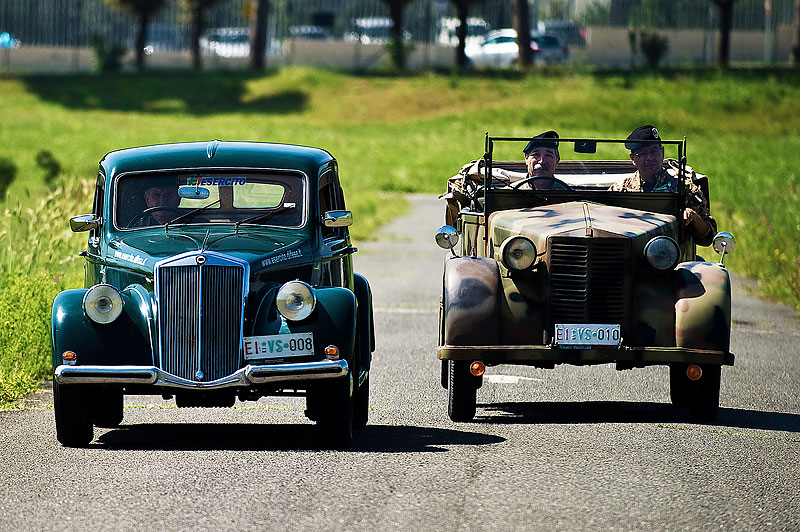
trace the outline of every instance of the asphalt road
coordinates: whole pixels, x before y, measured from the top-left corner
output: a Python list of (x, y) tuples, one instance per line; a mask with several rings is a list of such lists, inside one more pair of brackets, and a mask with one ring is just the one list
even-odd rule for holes
[(55, 440), (51, 393), (47, 387), (26, 402), (25, 410), (0, 413), (0, 531), (165, 530), (341, 530), (447, 531), (494, 530), (800, 530), (800, 318), (787, 308), (746, 296), (746, 281), (736, 278), (732, 348), (737, 365), (723, 370), (720, 414), (715, 425), (695, 425), (669, 405), (666, 367), (619, 372), (610, 367), (537, 369), (504, 366), (490, 369), (478, 397), (478, 414), (474, 423), (452, 423), (446, 416), (446, 392), (439, 385), (439, 363), (434, 357), (443, 254), (431, 238), (442, 219), (443, 206), (431, 197), (412, 197), (412, 212), (383, 229), (377, 242), (362, 243), (355, 264), (373, 286), (378, 347), (373, 363), (371, 424), (358, 434), (354, 447), (345, 451), (321, 451), (313, 425), (303, 417), (304, 401), (298, 398), (271, 398), (226, 409), (175, 409), (173, 403), (147, 397), (126, 398), (125, 420), (118, 430), (96, 429), (94, 442), (86, 449), (64, 449)]

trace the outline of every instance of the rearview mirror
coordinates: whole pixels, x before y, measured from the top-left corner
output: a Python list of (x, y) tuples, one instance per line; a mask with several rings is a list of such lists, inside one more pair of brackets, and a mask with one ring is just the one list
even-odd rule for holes
[(210, 197), (210, 192), (208, 188), (197, 186), (181, 186), (178, 190), (179, 197), (186, 199), (206, 199)]
[(102, 219), (95, 217), (94, 213), (75, 216), (70, 218), (70, 227), (73, 232), (78, 232), (91, 231), (97, 229), (100, 225)]
[(723, 264), (725, 255), (733, 251), (735, 247), (735, 239), (731, 233), (725, 232), (720, 232), (715, 235), (713, 242), (713, 249), (720, 254), (720, 263)]
[(574, 144), (574, 151), (577, 153), (596, 153), (596, 141), (590, 140), (585, 140), (581, 141), (576, 141)]
[(334, 210), (325, 212), (323, 219), (323, 225), (327, 227), (347, 227), (353, 224), (352, 212), (347, 210)]

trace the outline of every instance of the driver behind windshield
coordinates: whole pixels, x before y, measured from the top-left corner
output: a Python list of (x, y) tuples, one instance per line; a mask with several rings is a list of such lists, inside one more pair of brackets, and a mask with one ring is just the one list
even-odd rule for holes
[(526, 167), (529, 175), (519, 187), (537, 190), (569, 190), (568, 186), (553, 176), (560, 160), (558, 148), (558, 133), (551, 130), (532, 137), (524, 149)]
[[(177, 215), (177, 208), (180, 202), (176, 186), (164, 186), (162, 183), (154, 186), (150, 186), (145, 189), (144, 197), (146, 209), (154, 208), (138, 222), (135, 225), (142, 227), (156, 225), (163, 225), (175, 218)], [(164, 207), (160, 209), (157, 207)]]
[[(634, 174), (612, 185), (609, 189), (613, 191), (678, 192), (678, 176), (680, 172), (680, 164), (676, 159), (664, 159), (664, 151), (657, 129), (651, 125), (645, 125), (637, 128), (627, 137), (625, 147), (631, 151), (630, 158), (636, 169)], [(684, 181), (687, 191), (687, 205), (684, 211), (684, 223), (697, 245), (706, 246), (711, 244), (717, 230), (717, 223), (710, 214), (707, 201), (701, 189), (695, 182), (698, 175), (689, 165), (685, 166)]]

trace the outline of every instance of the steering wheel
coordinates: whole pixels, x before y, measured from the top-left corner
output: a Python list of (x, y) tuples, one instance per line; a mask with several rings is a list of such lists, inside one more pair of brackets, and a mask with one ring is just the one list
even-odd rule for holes
[[(573, 190), (571, 186), (559, 179), (554, 177), (542, 176), (530, 176), (526, 178), (517, 182), (512, 186), (512, 190), (517, 190), (523, 185), (536, 179), (544, 178), (550, 180), (554, 183), (563, 187), (563, 189), (568, 191)], [(549, 188), (544, 190), (563, 190), (560, 188)]]
[(156, 206), (147, 208), (143, 211), (130, 220), (126, 226), (126, 228), (130, 228), (137, 222), (141, 220), (146, 216), (154, 212), (161, 211), (167, 211), (176, 213), (180, 211), (180, 208), (176, 206), (165, 206)]

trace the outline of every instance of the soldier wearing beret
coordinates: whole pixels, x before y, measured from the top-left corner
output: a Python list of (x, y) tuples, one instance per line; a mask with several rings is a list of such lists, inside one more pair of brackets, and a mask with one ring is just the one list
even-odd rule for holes
[[(657, 129), (651, 125), (645, 125), (637, 128), (627, 137), (625, 147), (631, 151), (630, 157), (637, 170), (634, 174), (612, 185), (609, 190), (618, 191), (670, 192), (678, 192), (678, 177), (680, 173), (680, 165), (676, 159), (664, 159), (664, 151)], [(710, 246), (717, 229), (717, 224), (709, 212), (708, 203), (701, 189), (695, 182), (697, 175), (691, 167), (685, 166), (683, 177), (688, 194), (686, 207), (684, 211), (684, 222), (697, 245)]]
[(538, 190), (569, 190), (568, 186), (553, 176), (560, 160), (558, 149), (558, 133), (551, 130), (532, 137), (524, 149), (525, 159), (528, 172), (528, 177), (525, 184), (527, 188)]

